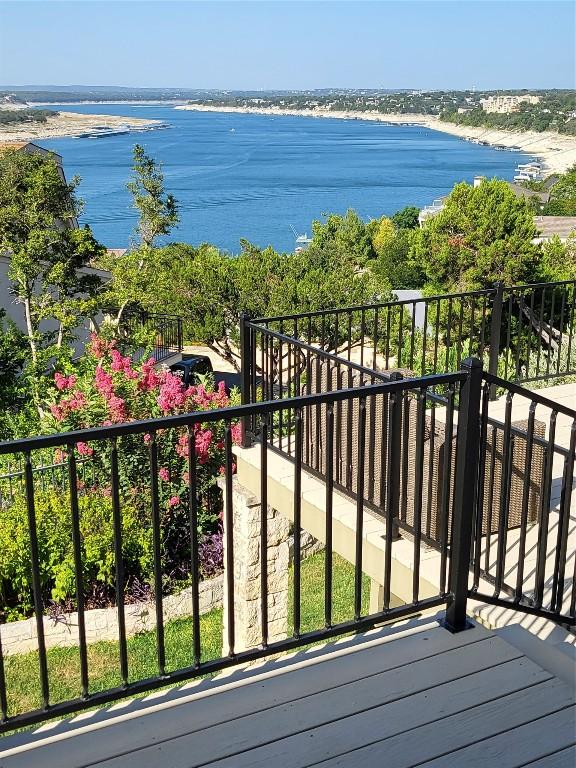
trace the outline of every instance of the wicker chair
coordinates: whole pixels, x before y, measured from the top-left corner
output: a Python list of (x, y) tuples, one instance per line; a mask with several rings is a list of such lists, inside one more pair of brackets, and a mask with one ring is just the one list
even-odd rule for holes
[[(442, 523), (448, 511), (448, 532), (451, 526), (456, 450), (456, 425), (448, 444), (445, 424), (427, 410), (424, 419), (423, 465), (421, 499), (421, 532), (434, 543), (442, 539)], [(388, 395), (367, 395), (363, 495), (367, 503), (382, 509), (387, 480), (388, 458)], [(355, 496), (358, 491), (360, 399), (335, 404), (334, 465), (334, 481)], [(401, 490), (399, 518), (409, 529), (413, 527), (416, 493), (417, 400), (414, 393), (406, 392), (404, 396), (401, 441)], [(499, 531), (504, 459), (503, 426), (489, 424), (487, 430), (484, 481), (482, 534)], [(506, 525), (508, 529), (520, 526), (524, 492), (527, 422), (513, 422), (513, 438), (510, 443), (510, 478)], [(326, 470), (326, 405), (306, 408), (303, 416), (304, 436), (304, 462), (323, 475)], [(329, 361), (317, 361), (308, 374), (309, 385), (302, 393), (332, 391), (370, 384), (371, 378)], [(543, 447), (534, 444), (528, 486), (528, 524), (536, 521), (540, 504), (545, 451)], [(544, 437), (545, 424), (537, 419), (534, 425), (534, 436)], [(445, 466), (449, 454), (451, 467), (446, 479)], [(448, 500), (443, 500), (447, 481)], [(402, 371), (406, 377), (414, 374)]]

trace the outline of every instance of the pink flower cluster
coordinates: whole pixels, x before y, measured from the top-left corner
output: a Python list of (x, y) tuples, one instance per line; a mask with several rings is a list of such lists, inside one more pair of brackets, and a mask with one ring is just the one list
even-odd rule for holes
[(69, 413), (79, 410), (85, 406), (87, 401), (83, 393), (79, 390), (74, 390), (71, 395), (62, 399), (59, 404), (51, 405), (50, 408), (52, 414), (57, 421), (63, 421)]
[(142, 376), (139, 382), (138, 387), (141, 391), (148, 392), (155, 389), (159, 386), (163, 379), (163, 378), (155, 369), (155, 362), (154, 358), (150, 358), (142, 364), (141, 371)]
[(132, 368), (131, 361), (129, 356), (123, 357), (118, 350), (112, 348), (111, 355), (111, 369), (115, 372), (122, 372), (129, 379), (138, 379), (138, 373)]
[(83, 456), (88, 456), (86, 457), (92, 456), (94, 452), (93, 448), (86, 443), (82, 442), (78, 442), (76, 446), (78, 453)]
[(54, 376), (55, 383), (56, 387), (59, 391), (68, 390), (72, 388), (76, 382), (77, 378), (74, 374), (67, 377), (62, 375), (57, 371)]
[[(196, 425), (194, 437), (195, 452), (200, 464), (206, 464), (209, 459), (209, 452), (210, 448), (213, 443), (213, 432), (209, 429), (202, 429), (200, 425)], [(178, 456), (182, 458), (188, 458), (188, 434), (183, 434), (178, 437), (178, 442), (175, 449)], [(215, 445), (219, 448), (219, 443)]]
[(115, 340), (107, 341), (93, 332), (90, 337), (90, 342), (89, 351), (96, 359), (100, 360), (111, 350), (115, 347)]
[(185, 404), (188, 398), (188, 394), (183, 385), (180, 378), (167, 371), (163, 376), (158, 395), (157, 402), (162, 411), (166, 414), (173, 412), (182, 408)]

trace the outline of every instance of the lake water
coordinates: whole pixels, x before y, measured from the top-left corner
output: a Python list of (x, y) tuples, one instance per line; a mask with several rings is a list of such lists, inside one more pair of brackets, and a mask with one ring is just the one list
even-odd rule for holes
[(300, 233), (310, 232), (312, 221), (332, 212), (342, 213), (353, 207), (364, 218), (391, 214), (408, 204), (420, 207), (449, 192), (455, 182), (464, 180), (471, 182), (475, 174), (512, 179), (517, 162), (523, 162), (523, 155), (473, 144), (444, 133), (412, 126), (389, 126), (370, 121), (183, 111), (164, 106), (99, 105), (54, 106), (63, 110), (94, 114), (103, 113), (160, 119), (171, 124), (170, 129), (93, 139), (52, 139), (37, 142), (63, 155), (67, 177), (81, 175), (80, 195), (86, 203), (82, 221), (90, 224), (97, 238), (109, 247), (127, 247), (136, 221), (125, 185), (130, 173), (132, 146), (142, 142), (148, 153), (163, 163), (166, 188), (180, 203), (181, 222), (170, 239), (194, 243), (209, 242), (235, 253), (242, 237), (262, 246), (269, 244), (280, 250), (294, 250), (295, 240), (291, 225)]

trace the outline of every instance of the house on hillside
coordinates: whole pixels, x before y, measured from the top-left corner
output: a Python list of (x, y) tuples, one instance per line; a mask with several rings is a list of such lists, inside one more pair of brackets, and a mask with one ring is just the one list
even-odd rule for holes
[(566, 242), (569, 237), (576, 234), (576, 216), (535, 216), (534, 222), (539, 232), (539, 236), (532, 241), (538, 243), (546, 242), (557, 236), (561, 242)]

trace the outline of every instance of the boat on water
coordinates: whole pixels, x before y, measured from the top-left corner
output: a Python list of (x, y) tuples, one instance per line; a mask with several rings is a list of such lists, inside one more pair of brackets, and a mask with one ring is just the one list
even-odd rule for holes
[(307, 249), (312, 242), (312, 238), (308, 237), (307, 233), (302, 234), (298, 234), (297, 230), (291, 225), (289, 225), (295, 237), (295, 253), (299, 253)]

